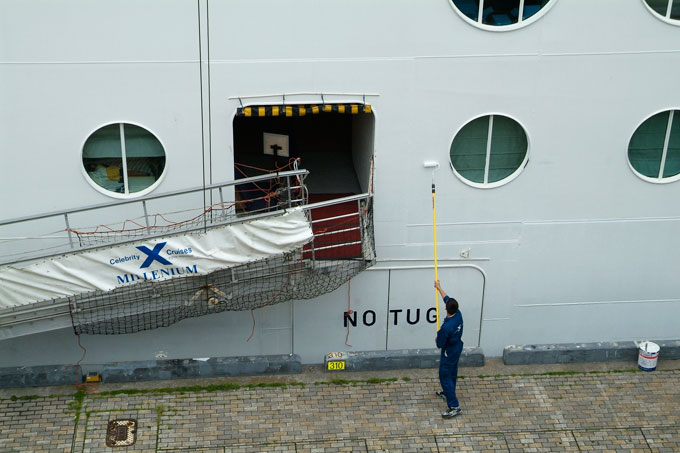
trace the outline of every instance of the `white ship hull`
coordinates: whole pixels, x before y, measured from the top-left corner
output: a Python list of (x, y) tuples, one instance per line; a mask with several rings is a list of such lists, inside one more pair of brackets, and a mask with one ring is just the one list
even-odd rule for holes
[[(436, 161), (438, 265), (443, 288), (458, 299), (465, 320), (464, 345), (482, 348), (487, 357), (499, 357), (506, 345), (679, 338), (680, 270), (680, 182), (656, 185), (636, 176), (627, 159), (628, 142), (638, 126), (655, 113), (680, 108), (680, 27), (655, 18), (642, 0), (553, 0), (550, 9), (528, 26), (504, 32), (482, 30), (464, 21), (446, 0), (320, 2), (312, 0), (185, 1), (52, 2), (8, 1), (0, 5), (0, 139), (2, 220), (113, 201), (104, 191), (94, 189), (82, 168), (82, 145), (95, 130), (107, 124), (124, 122), (144, 127), (158, 137), (166, 153), (166, 169), (153, 194), (233, 180), (239, 108), (245, 105), (359, 103), (372, 106), (371, 121), (355, 124), (350, 141), (363, 150), (352, 162), (360, 190), (366, 193), (373, 153), (373, 215), (377, 263), (338, 289), (312, 300), (285, 302), (251, 312), (226, 312), (182, 321), (169, 327), (126, 335), (82, 337), (89, 363), (179, 358), (299, 353), (304, 363), (320, 363), (327, 352), (435, 347), (435, 305), (431, 187), (433, 171), (423, 168), (423, 161)], [(505, 115), (520, 123), (528, 136), (528, 164), (510, 183), (483, 190), (463, 182), (449, 167), (449, 152), (454, 135), (468, 122), (483, 115)], [(57, 316), (17, 324), (7, 317), (0, 327), (0, 366), (74, 363), (80, 356), (69, 317)], [(102, 224), (132, 215), (123, 210), (108, 219), (79, 219)], [(55, 225), (39, 225), (40, 231), (8, 231), (11, 236), (40, 234)], [(157, 203), (159, 212), (177, 207)]]

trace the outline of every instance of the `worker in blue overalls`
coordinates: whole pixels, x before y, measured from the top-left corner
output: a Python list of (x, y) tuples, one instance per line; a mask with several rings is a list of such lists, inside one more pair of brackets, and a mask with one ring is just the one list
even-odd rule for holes
[(440, 294), (446, 306), (447, 315), (441, 327), (437, 333), (436, 340), (437, 347), (441, 349), (439, 375), (442, 391), (435, 393), (447, 402), (447, 409), (442, 415), (443, 418), (450, 418), (460, 414), (462, 412), (456, 394), (456, 385), (458, 366), (458, 362), (463, 349), (463, 343), (462, 339), (463, 329), (463, 320), (458, 303), (455, 299), (448, 296), (441, 287), (439, 280), (436, 280), (434, 285)]

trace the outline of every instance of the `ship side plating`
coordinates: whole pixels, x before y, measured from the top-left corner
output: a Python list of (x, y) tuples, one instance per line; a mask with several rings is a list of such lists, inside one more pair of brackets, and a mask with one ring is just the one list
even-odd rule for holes
[[(310, 192), (318, 198), (371, 192), (377, 263), (337, 289), (311, 300), (293, 300), (251, 311), (230, 311), (184, 320), (171, 326), (132, 334), (82, 337), (88, 363), (200, 357), (299, 354), (305, 363), (321, 363), (327, 352), (432, 348), (435, 329), (431, 183), (436, 179), (438, 275), (447, 292), (458, 298), (465, 321), (465, 346), (482, 347), (487, 356), (499, 357), (506, 345), (678, 339), (680, 246), (680, 182), (641, 176), (629, 159), (629, 145), (637, 129), (656, 114), (680, 109), (677, 75), (680, 68), (680, 27), (677, 20), (659, 19), (643, 0), (554, 0), (526, 24), (502, 28), (475, 25), (453, 2), (444, 0), (390, 1), (166, 0), (68, 3), (23, 0), (3, 2), (0, 8), (0, 194), (1, 221), (233, 181), (239, 163), (259, 168), (270, 155), (263, 151), (262, 136), (287, 142), (265, 142), (282, 161), (284, 145), (309, 173)], [(511, 175), (492, 183), (493, 175), (482, 175), (477, 183), (451, 164), (453, 143), (469, 123), (498, 117), (525, 132), (526, 151)], [(0, 318), (0, 367), (75, 363), (81, 356), (69, 317), (62, 315), (18, 322), (11, 315)], [(83, 154), (92, 135), (109, 126), (114, 134), (145, 130), (159, 141), (165, 161), (154, 173), (130, 166), (128, 179), (105, 172), (103, 154)], [(341, 105), (370, 106), (370, 113), (352, 116), (240, 117), (239, 108), (248, 107)], [(0, 246), (4, 256), (41, 246), (27, 239), (18, 247), (7, 238), (30, 237), (64, 229), (63, 219), (36, 224), (29, 229), (5, 228)], [(98, 217), (85, 213), (68, 218), (73, 227), (114, 223), (138, 214), (138, 209), (122, 206)], [(211, 205), (202, 191), (172, 201), (159, 200), (148, 207), (154, 213)], [(439, 161), (439, 170), (423, 169), (423, 161)], [(101, 169), (103, 184), (92, 178)]]

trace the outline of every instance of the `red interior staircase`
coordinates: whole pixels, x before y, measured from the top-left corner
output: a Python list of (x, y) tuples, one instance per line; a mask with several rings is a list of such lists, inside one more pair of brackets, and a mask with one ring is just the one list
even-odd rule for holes
[[(311, 210), (313, 237), (314, 259), (330, 259), (361, 258), (362, 251), (359, 208), (357, 201), (351, 201), (318, 208)], [(309, 204), (348, 196), (354, 194), (309, 194)], [(304, 258), (312, 258), (311, 247), (307, 245)]]

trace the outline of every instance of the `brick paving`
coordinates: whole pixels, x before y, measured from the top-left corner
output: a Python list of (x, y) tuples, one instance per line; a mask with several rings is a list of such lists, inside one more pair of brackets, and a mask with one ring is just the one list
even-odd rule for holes
[[(100, 387), (97, 393), (0, 399), (0, 452), (94, 452), (117, 451), (218, 452), (442, 452), (446, 451), (531, 452), (585, 451), (680, 452), (680, 370), (658, 370), (652, 373), (634, 372), (610, 372), (496, 377), (466, 376), (459, 381), (459, 395), (464, 411), (459, 417), (447, 420), (440, 418), (445, 404), (433, 394), (439, 388), (435, 370), (426, 370), (414, 377), (387, 381), (369, 380), (329, 383), (313, 382), (291, 385), (289, 377), (263, 387), (241, 385), (238, 389), (158, 391), (152, 388), (136, 394), (105, 393), (106, 386)], [(136, 419), (138, 426), (136, 443), (129, 447), (106, 447), (107, 422), (121, 419)], [(329, 381), (337, 377), (352, 379), (350, 374), (325, 376)], [(405, 376), (398, 371), (392, 371), (392, 377)]]

